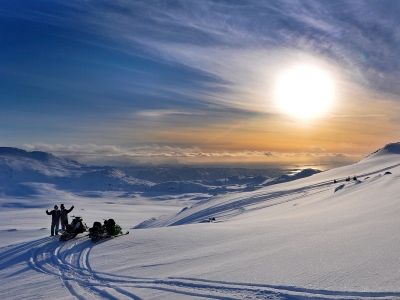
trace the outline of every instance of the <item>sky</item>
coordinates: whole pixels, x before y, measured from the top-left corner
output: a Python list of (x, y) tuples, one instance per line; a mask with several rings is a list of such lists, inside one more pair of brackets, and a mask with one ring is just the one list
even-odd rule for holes
[(400, 1), (209, 1), (154, 1), (123, 1), (1, 0), (0, 8), (0, 145), (48, 152), (77, 159), (82, 162), (125, 162), (129, 163), (204, 162), (356, 161), (389, 143), (398, 141), (400, 129), (400, 58)]

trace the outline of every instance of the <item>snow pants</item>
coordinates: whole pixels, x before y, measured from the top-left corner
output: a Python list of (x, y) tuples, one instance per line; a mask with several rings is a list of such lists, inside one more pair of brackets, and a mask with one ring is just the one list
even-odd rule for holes
[(54, 232), (57, 236), (58, 235), (59, 227), (59, 221), (57, 222), (52, 222), (51, 227), (51, 236), (55, 235), (54, 234)]
[(64, 223), (61, 223), (61, 229), (64, 230), (65, 230), (67, 225), (68, 225), (68, 222)]

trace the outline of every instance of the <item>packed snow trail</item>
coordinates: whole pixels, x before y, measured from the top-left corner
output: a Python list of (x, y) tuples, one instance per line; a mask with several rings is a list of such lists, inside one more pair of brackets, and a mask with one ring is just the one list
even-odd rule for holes
[[(29, 269), (45, 275), (51, 280), (58, 278), (72, 299), (152, 299), (154, 294), (160, 294), (165, 299), (298, 299), (396, 299), (400, 297), (400, 293), (373, 293), (315, 290), (291, 286), (278, 286), (263, 284), (219, 281), (185, 277), (151, 278), (114, 274), (93, 270), (90, 264), (90, 255), (92, 248), (107, 242), (106, 240), (95, 244), (83, 236), (65, 243), (60, 242), (51, 238), (45, 238), (0, 249), (1, 278), (4, 278), (4, 271), (15, 263), (21, 263), (20, 258), (26, 258)], [(38, 295), (20, 294), (16, 295), (11, 291), (2, 292), (6, 299), (30, 298), (35, 299)], [(9, 277), (24, 275), (24, 271), (17, 273)]]

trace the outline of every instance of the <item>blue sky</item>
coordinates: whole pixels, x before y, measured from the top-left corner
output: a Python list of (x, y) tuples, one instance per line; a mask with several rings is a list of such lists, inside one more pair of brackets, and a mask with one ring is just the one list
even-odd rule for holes
[[(14, 146), (30, 150), (44, 150), (60, 155), (68, 155), (84, 161), (118, 160), (137, 161), (144, 158), (156, 162), (172, 158), (182, 161), (237, 160), (328, 159), (356, 159), (381, 147), (386, 143), (398, 141), (399, 124), (400, 2), (396, 1), (75, 1), (4, 1), (0, 2), (0, 139), (2, 146)], [(273, 93), (279, 73), (299, 64), (316, 66), (329, 74), (335, 88), (335, 99), (331, 109), (311, 119), (300, 120), (279, 110)]]

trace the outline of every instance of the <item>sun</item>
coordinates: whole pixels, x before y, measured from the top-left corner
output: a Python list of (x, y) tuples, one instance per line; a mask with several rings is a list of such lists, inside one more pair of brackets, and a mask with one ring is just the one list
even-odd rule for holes
[(275, 93), (276, 99), (281, 110), (285, 113), (301, 119), (306, 119), (316, 117), (321, 115), (331, 107), (334, 95), (333, 83), (328, 73), (325, 72), (313, 66), (303, 65), (284, 71), (278, 78)]

